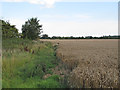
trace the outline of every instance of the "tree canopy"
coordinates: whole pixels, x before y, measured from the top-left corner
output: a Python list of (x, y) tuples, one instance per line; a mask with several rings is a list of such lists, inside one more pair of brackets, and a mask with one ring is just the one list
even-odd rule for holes
[(42, 25), (39, 25), (39, 21), (41, 21), (36, 18), (30, 18), (32, 19), (28, 19), (28, 22), (27, 20), (23, 26), (22, 24), (22, 32), (23, 38), (26, 38), (34, 40), (35, 39), (39, 38), (41, 36), (39, 36), (42, 32)]
[(49, 39), (48, 34), (43, 34), (41, 38), (42, 39), (48, 39), (48, 37)]
[(2, 37), (5, 38), (9, 38), (18, 37), (19, 36), (18, 31), (18, 29), (14, 26), (16, 25), (11, 25), (8, 21), (0, 20), (1, 23), (2, 21)]

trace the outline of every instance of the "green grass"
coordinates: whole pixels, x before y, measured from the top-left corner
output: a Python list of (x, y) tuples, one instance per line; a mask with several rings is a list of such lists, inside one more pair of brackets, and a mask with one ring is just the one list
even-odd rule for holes
[(60, 80), (59, 76), (55, 75), (54, 75), (50, 77), (45, 80), (42, 80), (38, 85), (38, 87), (43, 88), (56, 88), (54, 87), (59, 88), (61, 87), (59, 83), (59, 78)]
[[(2, 54), (3, 52), (2, 61), (2, 87), (5, 88), (61, 88), (65, 87), (60, 83), (60, 76), (56, 75), (53, 75), (52, 70), (50, 69), (55, 68), (55, 67), (58, 63), (55, 56), (54, 57), (55, 53), (54, 48), (53, 48), (51, 43), (42, 43), (39, 41), (35, 42), (30, 40), (16, 39), (4, 39), (2, 44), (3, 48)], [(47, 74), (51, 74), (51, 76), (46, 79), (43, 79), (43, 76)], [(26, 46), (29, 51), (25, 51), (24, 49)], [(34, 54), (33, 52), (34, 50)]]

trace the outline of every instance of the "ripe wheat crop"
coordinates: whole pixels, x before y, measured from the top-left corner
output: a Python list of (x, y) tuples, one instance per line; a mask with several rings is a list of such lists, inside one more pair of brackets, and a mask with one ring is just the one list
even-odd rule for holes
[(59, 45), (57, 51), (57, 56), (61, 59), (63, 64), (64, 64), (65, 68), (69, 69), (70, 73), (67, 81), (70, 87), (74, 87), (78, 88), (82, 87), (89, 88), (114, 88), (118, 87), (118, 40), (108, 40), (110, 39), (104, 40), (99, 40), (95, 39), (97, 40), (46, 40), (55, 43), (53, 44), (59, 43)]

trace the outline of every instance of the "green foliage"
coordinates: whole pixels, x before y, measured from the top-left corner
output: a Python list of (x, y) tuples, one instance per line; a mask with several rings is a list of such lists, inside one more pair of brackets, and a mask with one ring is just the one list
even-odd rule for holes
[(88, 36), (82, 37), (84, 36), (80, 37), (72, 37), (74, 36), (66, 37), (55, 36), (44, 38), (46, 37), (42, 37), (39, 39), (120, 39), (120, 35), (116, 35), (112, 36), (108, 35), (110, 36), (106, 36), (96, 37)]
[(2, 21), (2, 37), (5, 38), (11, 38), (16, 37), (17, 39), (18, 35), (19, 37), (18, 30), (15, 26), (16, 25), (12, 25), (8, 22), (3, 20), (0, 20), (1, 23)]
[(41, 38), (42, 39), (48, 39), (49, 38), (47, 34), (43, 34)]
[(33, 39), (31, 40), (37, 39), (42, 32), (41, 33), (42, 28), (41, 30), (42, 26), (43, 25), (39, 25), (39, 20), (36, 19), (38, 18), (32, 18), (28, 20), (28, 22), (27, 20), (23, 26), (22, 24), (22, 32), (23, 38), (24, 38)]
[(52, 75), (52, 76), (46, 79), (47, 80), (42, 80), (38, 85), (39, 88), (61, 88), (62, 87), (58, 81), (59, 81), (60, 77), (57, 75)]
[[(39, 41), (33, 41), (25, 39), (19, 38), (14, 38), (10, 39), (4, 39), (3, 42), (3, 48), (2, 53), (3, 51), (2, 59), (3, 63), (2, 61), (2, 84), (3, 88), (45, 88), (43, 87), (47, 88), (51, 87), (56, 88), (62, 87), (62, 84), (59, 82), (60, 78), (60, 77), (56, 75), (52, 75), (52, 68), (55, 68), (56, 64), (57, 66), (57, 61), (55, 55), (54, 57), (54, 53), (55, 53), (51, 43), (45, 42), (47, 43), (42, 43)], [(43, 76), (47, 74), (51, 74), (51, 76), (46, 79), (43, 79)], [(25, 50), (25, 47), (27, 46), (28, 51)], [(34, 53), (31, 52), (35, 51), (34, 52)]]

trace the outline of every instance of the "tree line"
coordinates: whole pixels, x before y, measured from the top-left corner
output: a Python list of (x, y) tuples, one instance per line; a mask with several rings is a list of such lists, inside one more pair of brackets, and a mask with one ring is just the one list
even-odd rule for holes
[(0, 20), (0, 21), (2, 24), (2, 37), (3, 39), (8, 38), (18, 38), (29, 39), (33, 40), (41, 38), (40, 37), (41, 32), (42, 34), (42, 25), (39, 24), (39, 21), (41, 21), (36, 18), (30, 18), (32, 19), (28, 19), (28, 21), (24, 22), (26, 23), (22, 25), (22, 33), (19, 33), (18, 30), (15, 25), (11, 25), (8, 21), (2, 20)]
[(107, 36), (95, 37), (91, 36), (87, 36), (83, 37), (84, 36), (79, 37), (75, 37), (73, 36), (67, 37), (55, 36), (49, 37), (48, 34), (45, 34), (41, 35), (42, 31), (43, 33), (42, 25), (39, 24), (39, 21), (41, 21), (36, 18), (30, 18), (32, 19), (28, 19), (28, 20), (24, 22), (26, 23), (22, 25), (22, 33), (19, 33), (18, 30), (15, 25), (11, 25), (8, 21), (2, 20), (0, 20), (0, 21), (2, 24), (2, 37), (3, 39), (8, 38), (18, 38), (29, 39), (33, 40), (38, 39), (120, 39), (120, 36), (116, 35), (112, 36), (111, 35)]
[(40, 39), (120, 39), (120, 36), (116, 35), (112, 36), (108, 35), (110, 36), (104, 36), (98, 37), (88, 36), (82, 37), (84, 36), (80, 37), (72, 37), (74, 36), (66, 37), (54, 36), (50, 37), (46, 34), (43, 34), (41, 38), (40, 36)]

